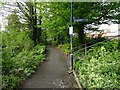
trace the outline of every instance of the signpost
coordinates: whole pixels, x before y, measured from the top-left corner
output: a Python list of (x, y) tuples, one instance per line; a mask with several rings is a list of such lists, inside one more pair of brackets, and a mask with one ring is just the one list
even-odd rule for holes
[[(70, 57), (69, 55), (70, 59), (70, 70), (73, 70), (73, 54), (72, 50), (73, 36), (73, 24), (71, 23), (76, 22), (87, 22), (89, 20), (87, 19), (82, 19), (74, 17), (73, 16), (73, 4), (72, 6), (73, 2), (72, 0), (71, 1), (71, 12), (70, 21), (70, 25), (71, 25), (69, 29), (70, 41), (70, 48), (71, 46), (70, 51)], [(103, 7), (104, 5), (107, 1), (108, 0), (106, 0), (101, 1), (103, 2)], [(119, 33), (120, 35), (120, 30)]]
[(71, 1), (71, 10), (70, 23), (69, 31), (70, 39), (70, 48), (71, 46), (70, 51), (70, 57), (69, 55), (70, 59), (70, 69), (72, 72), (73, 69), (73, 64), (74, 66), (73, 62), (74, 64), (73, 57), (72, 47), (73, 41), (73, 24), (71, 23), (76, 22), (87, 22), (89, 20), (87, 19), (81, 19), (73, 17), (73, 4), (72, 6), (73, 2), (72, 0)]
[(76, 22), (87, 22), (89, 20), (87, 19), (82, 19), (73, 17), (73, 21)]
[(71, 25), (69, 29), (70, 41), (70, 47), (71, 45), (70, 52), (70, 70), (73, 70), (73, 58), (72, 49), (72, 45), (73, 33), (73, 28), (72, 24), (73, 20), (73, 15), (72, 17), (73, 11), (72, 0), (71, 1), (71, 10), (70, 23)]

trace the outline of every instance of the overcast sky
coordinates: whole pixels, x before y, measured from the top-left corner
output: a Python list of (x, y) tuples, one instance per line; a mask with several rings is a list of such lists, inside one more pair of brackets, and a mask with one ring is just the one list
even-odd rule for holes
[(112, 32), (117, 31), (118, 31), (118, 24), (111, 24), (110, 26), (106, 24), (102, 24), (104, 25), (101, 25), (99, 29), (110, 29)]

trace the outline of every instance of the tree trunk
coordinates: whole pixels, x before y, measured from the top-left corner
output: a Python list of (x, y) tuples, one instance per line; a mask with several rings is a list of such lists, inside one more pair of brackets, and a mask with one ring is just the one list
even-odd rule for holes
[(118, 41), (118, 47), (120, 51), (120, 24), (118, 24), (118, 36), (119, 34)]
[(34, 14), (33, 19), (33, 23), (34, 21), (33, 25), (34, 29), (34, 34), (33, 32), (35, 40), (35, 44), (36, 46), (38, 42), (37, 37), (38, 37), (37, 30), (37, 15), (36, 8), (33, 8), (33, 16)]
[[(37, 27), (37, 42), (39, 43), (42, 41), (41, 34), (42, 31), (40, 26), (38, 29)], [(41, 26), (42, 21), (41, 20), (42, 17), (40, 16), (38, 17), (39, 25)]]
[(34, 42), (35, 46), (37, 44), (36, 39), (36, 29), (35, 25), (36, 27), (35, 23), (36, 24), (34, 16), (35, 12), (34, 14), (34, 9), (32, 4), (30, 4), (29, 9), (29, 13), (31, 17), (30, 18), (30, 22), (29, 23), (31, 31), (32, 36), (31, 34), (32, 37), (31, 37)]
[(32, 37), (31, 37), (34, 42), (34, 45), (37, 45), (37, 35), (38, 37), (37, 32), (37, 13), (36, 15), (37, 11), (36, 13), (36, 8), (34, 8), (33, 4), (30, 3), (29, 8), (29, 15), (31, 16), (30, 19), (29, 25), (30, 25), (31, 32), (32, 36), (31, 34)]
[(85, 37), (84, 28), (84, 24), (80, 24), (78, 27), (78, 34), (79, 42), (80, 44), (84, 44), (85, 42)]

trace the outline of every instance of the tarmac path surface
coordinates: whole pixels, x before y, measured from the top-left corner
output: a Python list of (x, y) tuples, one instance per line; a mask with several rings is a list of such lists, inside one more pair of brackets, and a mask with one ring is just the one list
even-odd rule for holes
[(67, 60), (66, 56), (62, 51), (55, 47), (49, 46), (47, 46), (47, 57), (46, 55), (47, 60), (42, 63), (38, 68), (34, 74), (29, 78), (25, 80), (21, 86), (21, 89), (28, 88), (77, 88), (77, 85), (74, 77), (73, 74), (69, 74), (68, 71), (68, 67), (67, 63), (66, 59)]

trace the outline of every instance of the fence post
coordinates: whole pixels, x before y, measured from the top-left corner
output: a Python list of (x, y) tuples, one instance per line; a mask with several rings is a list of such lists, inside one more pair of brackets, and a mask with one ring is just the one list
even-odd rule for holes
[(87, 55), (87, 44), (85, 42), (85, 55)]

